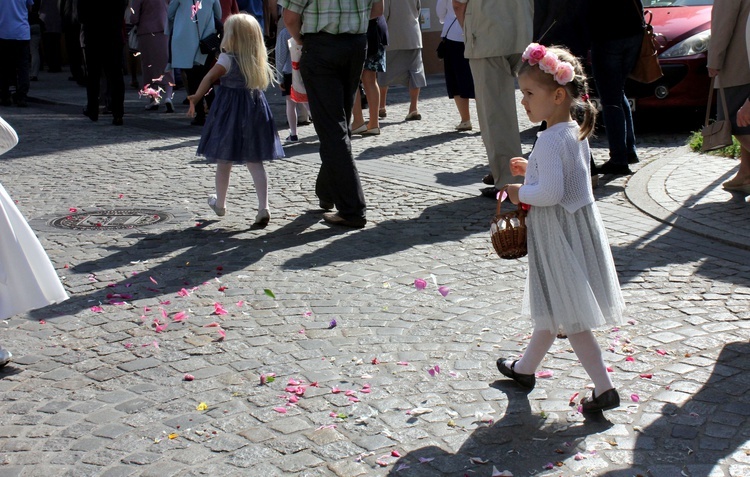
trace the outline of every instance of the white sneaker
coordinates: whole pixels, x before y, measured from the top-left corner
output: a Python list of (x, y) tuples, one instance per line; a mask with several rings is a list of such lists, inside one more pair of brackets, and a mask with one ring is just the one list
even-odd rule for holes
[(259, 211), (256, 217), (253, 225), (259, 227), (263, 227), (267, 226), (271, 218), (270, 213), (268, 209), (264, 209)]
[(365, 123), (360, 126), (352, 130), (352, 134), (361, 134), (367, 131), (368, 130), (367, 125), (367, 123)]
[(0, 346), (0, 368), (8, 364), (8, 363), (12, 361), (12, 354), (1, 345)]
[(458, 124), (455, 128), (455, 130), (460, 131), (468, 131), (472, 130), (472, 124), (470, 120), (466, 121), (463, 121)]
[(208, 204), (211, 209), (215, 212), (217, 216), (224, 216), (226, 213), (226, 208), (221, 208), (216, 206), (217, 200), (217, 196), (213, 193), (208, 199)]

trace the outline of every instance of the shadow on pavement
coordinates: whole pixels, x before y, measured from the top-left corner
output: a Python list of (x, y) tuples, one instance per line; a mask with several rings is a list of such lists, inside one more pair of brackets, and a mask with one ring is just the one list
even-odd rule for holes
[(389, 477), (419, 477), (480, 475), (491, 476), (493, 466), (499, 471), (509, 470), (515, 476), (540, 474), (550, 472), (549, 467), (557, 468), (556, 463), (567, 460), (573, 460), (576, 453), (585, 451), (582, 447), (584, 438), (608, 430), (613, 425), (600, 415), (586, 420), (571, 407), (568, 420), (549, 421), (541, 414), (533, 414), (527, 391), (521, 390), (513, 381), (501, 380), (488, 385), (507, 397), (507, 406), (503, 415), (497, 422), (482, 423), (479, 418), (472, 417), (450, 421), (448, 425), (469, 427), (474, 429), (456, 452), (449, 452), (436, 445), (425, 446), (401, 457), (392, 467)]
[[(600, 474), (607, 477), (629, 477), (633, 475), (650, 475), (667, 477), (725, 475), (712, 473), (712, 469), (721, 464), (724, 458), (736, 453), (735, 460), (745, 463), (749, 462), (747, 441), (750, 437), (750, 427), (747, 420), (750, 415), (750, 342), (733, 342), (725, 345), (721, 350), (711, 374), (700, 389), (691, 389), (692, 383), (679, 381), (663, 392), (662, 399), (677, 403), (663, 405), (662, 401), (646, 404), (634, 450), (632, 467)], [(683, 358), (679, 364), (690, 368), (690, 358)], [(745, 475), (746, 469), (737, 469), (737, 475)], [(711, 359), (708, 355), (694, 359)]]
[(487, 206), (488, 200), (481, 197), (472, 197), (431, 206), (421, 211), (420, 216), (412, 219), (390, 219), (381, 221), (356, 233), (349, 234), (309, 252), (285, 261), (283, 267), (290, 269), (302, 269), (329, 264), (333, 262), (346, 262), (393, 254), (410, 248), (414, 246), (434, 243), (459, 241), (471, 234), (488, 230), (490, 217)]

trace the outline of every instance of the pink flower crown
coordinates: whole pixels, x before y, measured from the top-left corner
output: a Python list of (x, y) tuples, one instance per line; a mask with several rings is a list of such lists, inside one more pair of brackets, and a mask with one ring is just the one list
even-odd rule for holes
[(569, 62), (560, 60), (554, 53), (548, 52), (546, 46), (536, 43), (531, 43), (522, 54), (522, 61), (528, 61), (530, 66), (538, 65), (543, 72), (553, 75), (555, 81), (562, 86), (572, 81), (575, 76), (575, 71), (573, 65)]

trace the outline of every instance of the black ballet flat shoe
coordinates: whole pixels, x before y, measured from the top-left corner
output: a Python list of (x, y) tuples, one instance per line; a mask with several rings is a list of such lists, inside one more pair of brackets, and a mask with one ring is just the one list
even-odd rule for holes
[(512, 379), (521, 386), (528, 389), (533, 389), (535, 386), (535, 381), (536, 379), (534, 374), (522, 374), (514, 372), (514, 367), (518, 360), (513, 361), (510, 367), (505, 364), (506, 358), (499, 358), (496, 363), (498, 369), (503, 375)]
[(591, 396), (581, 400), (582, 413), (594, 413), (613, 409), (619, 407), (620, 403), (620, 397), (616, 389), (612, 388), (604, 392), (598, 396), (594, 396), (593, 391)]

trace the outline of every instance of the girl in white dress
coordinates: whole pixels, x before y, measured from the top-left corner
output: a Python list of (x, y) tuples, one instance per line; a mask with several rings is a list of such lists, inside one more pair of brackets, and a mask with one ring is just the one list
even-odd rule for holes
[[(565, 333), (576, 354), (595, 386), (592, 396), (581, 401), (583, 412), (590, 413), (619, 407), (619, 398), (604, 364), (601, 350), (591, 329), (621, 323), (624, 303), (605, 230), (594, 200), (590, 179), (588, 137), (594, 129), (596, 109), (589, 100), (587, 81), (579, 61), (564, 48), (548, 48), (532, 42), (523, 54), (518, 80), (523, 95), (522, 104), (532, 122), (546, 121), (549, 127), (541, 133), (528, 160), (516, 157), (510, 160), (511, 174), (525, 176), (524, 184), (510, 184), (506, 192), (513, 203), (521, 202), (531, 206), (527, 216), (529, 268), (522, 311), (533, 316), (535, 327), (530, 342), (520, 360), (497, 359), (499, 371), (527, 388), (534, 388), (535, 372), (559, 333)], [(580, 127), (571, 115), (578, 108), (582, 109), (584, 118)]]
[[(36, 236), (1, 184), (0, 185), (0, 320), (34, 309), (60, 302), (68, 298), (54, 268)], [(14, 129), (0, 117), (0, 156), (18, 144), (18, 137)], [(12, 360), (12, 354), (0, 345), (0, 368)]]

